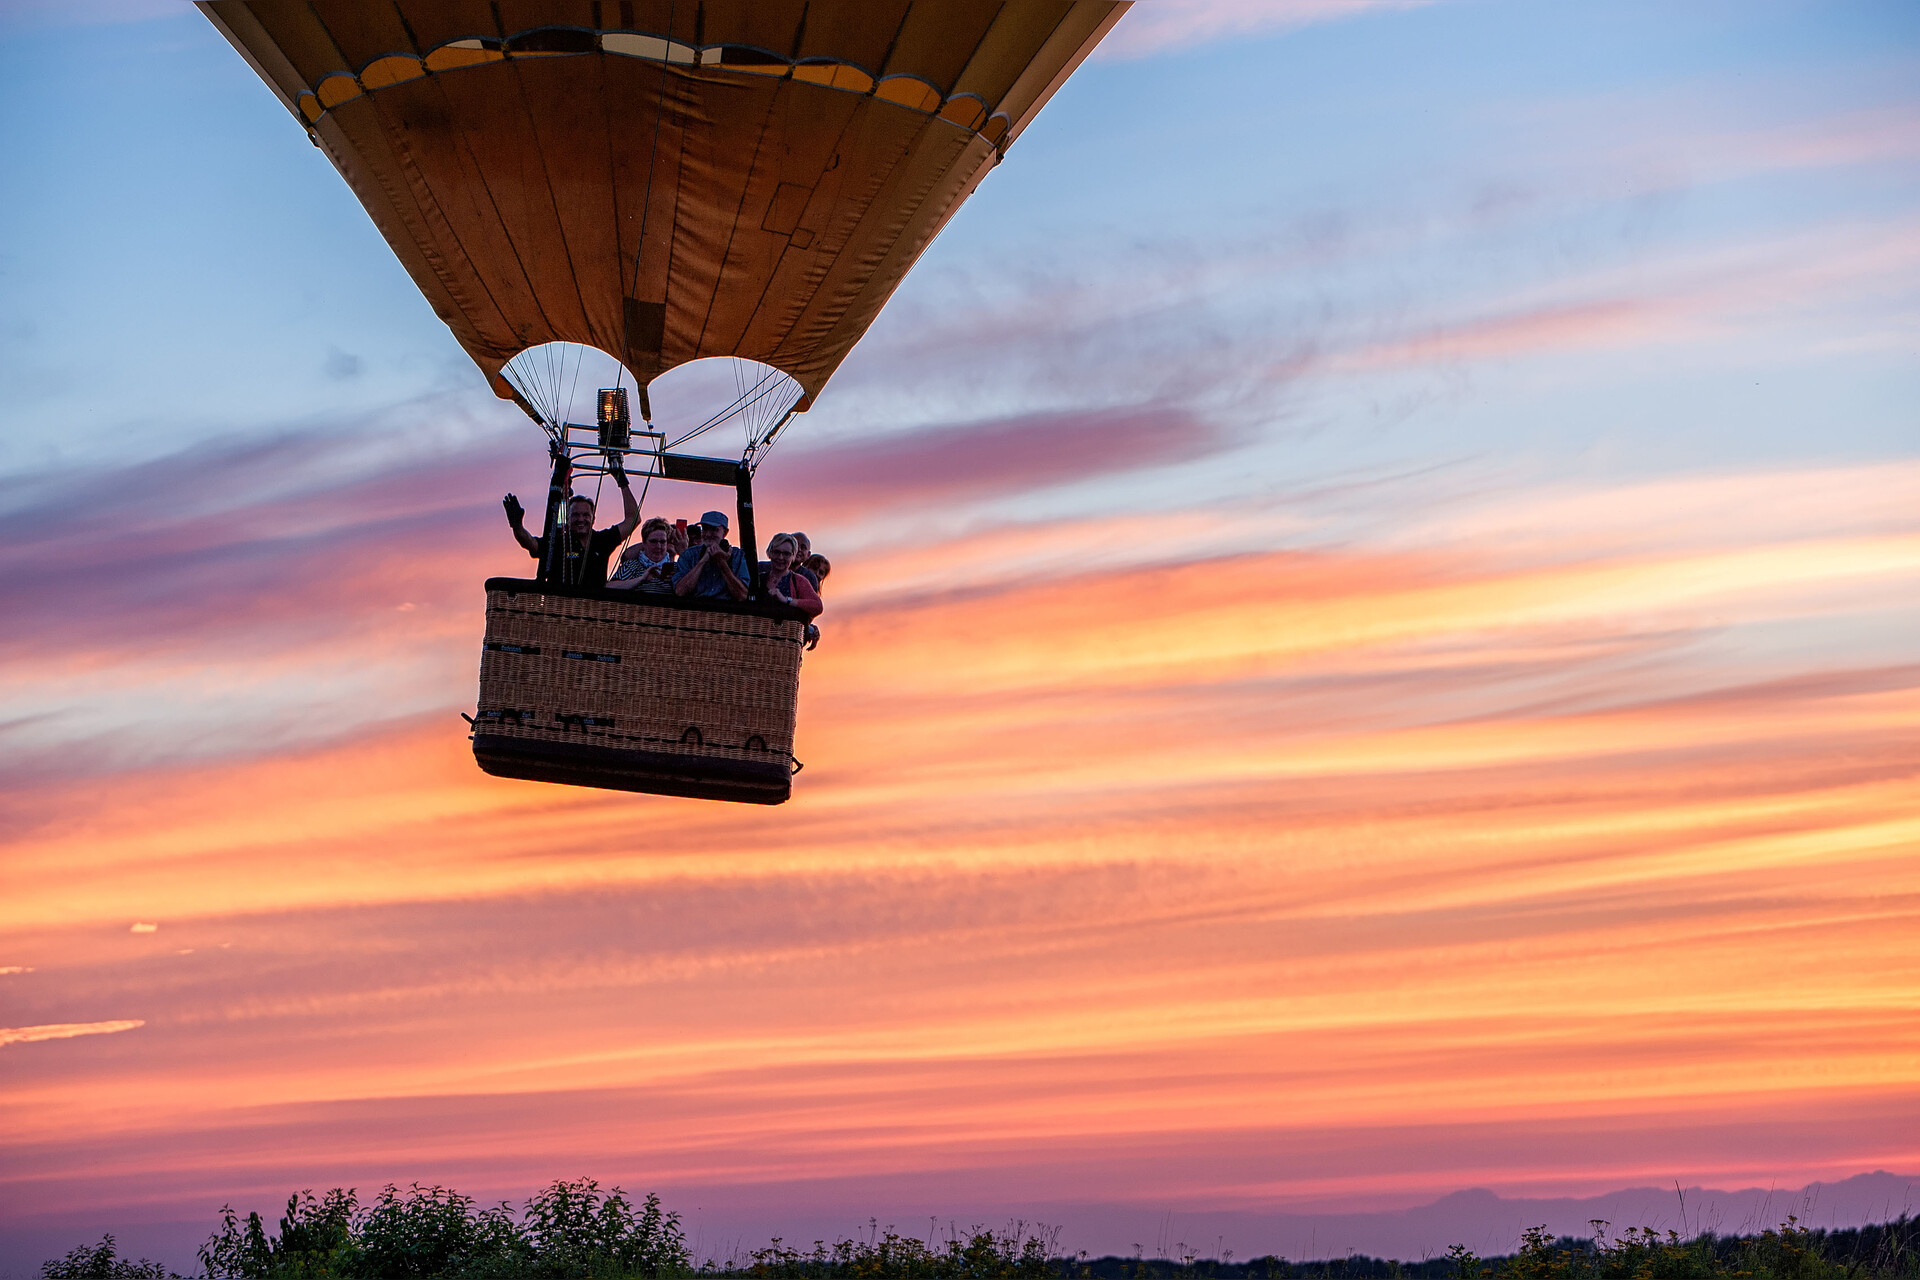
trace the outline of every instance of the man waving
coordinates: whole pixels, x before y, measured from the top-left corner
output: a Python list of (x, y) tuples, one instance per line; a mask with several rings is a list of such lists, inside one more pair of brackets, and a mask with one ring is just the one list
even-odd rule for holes
[(524, 510), (514, 494), (508, 494), (502, 502), (515, 538), (540, 564), (538, 579), (568, 586), (605, 587), (610, 554), (625, 541), (639, 521), (639, 508), (623, 470), (612, 472), (622, 494), (625, 516), (619, 524), (597, 531), (593, 528), (596, 506), (592, 499), (578, 494), (569, 499), (566, 522), (556, 531), (558, 542), (555, 556), (549, 558), (546, 536), (530, 536), (523, 526)]

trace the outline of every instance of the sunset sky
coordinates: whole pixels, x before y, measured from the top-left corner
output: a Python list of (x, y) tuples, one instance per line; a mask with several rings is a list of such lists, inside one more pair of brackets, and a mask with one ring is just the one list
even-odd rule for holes
[[(0, 619), (0, 1271), (17, 1276), (103, 1231), (182, 1268), (223, 1202), (269, 1211), (293, 1188), (437, 1181), (494, 1199), (581, 1174), (664, 1195), (713, 1251), (895, 1222), (1045, 1220), (1071, 1249), (1128, 1253), (1182, 1215), (1235, 1214), (1237, 1255), (1309, 1248), (1262, 1232), (1260, 1215), (1394, 1210), (1479, 1186), (1509, 1197), (1582, 1197), (1631, 1186), (1796, 1187), (1882, 1169), (1920, 1181), (1920, 8), (1907, 1), (1143, 0), (992, 173), (759, 476), (763, 528), (805, 528), (834, 562), (822, 646), (805, 659), (795, 800), (771, 810), (497, 781), (475, 769), (459, 712), (473, 709), (485, 576), (525, 571), (498, 500), (544, 487), (539, 431), (488, 390), (328, 164), (204, 17), (171, 0), (0, 2)], [(706, 385), (694, 369), (657, 384), (663, 418), (689, 420)], [(649, 512), (696, 516), (711, 492), (654, 486)]]

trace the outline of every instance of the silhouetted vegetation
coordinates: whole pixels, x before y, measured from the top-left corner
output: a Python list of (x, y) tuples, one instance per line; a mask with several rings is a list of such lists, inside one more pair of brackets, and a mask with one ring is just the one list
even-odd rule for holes
[[(439, 1186), (388, 1187), (363, 1207), (353, 1190), (337, 1188), (317, 1197), (310, 1191), (291, 1196), (275, 1231), (270, 1232), (257, 1212), (242, 1217), (229, 1206), (222, 1208), (219, 1225), (198, 1253), (206, 1280), (497, 1280), (663, 1280), (696, 1272), (675, 1214), (663, 1210), (657, 1196), (647, 1195), (637, 1209), (618, 1188), (603, 1192), (594, 1180), (557, 1181), (525, 1202), (517, 1215), (508, 1204), (480, 1207), (472, 1198)], [(118, 1259), (112, 1236), (42, 1265), (42, 1280), (182, 1280), (157, 1263)]]
[(1067, 1274), (1093, 1280), (1920, 1280), (1920, 1220), (1904, 1216), (1887, 1224), (1832, 1231), (1803, 1228), (1792, 1218), (1783, 1226), (1754, 1235), (1724, 1236), (1705, 1234), (1690, 1239), (1640, 1228), (1609, 1238), (1604, 1221), (1595, 1220), (1593, 1237), (1552, 1237), (1544, 1227), (1525, 1231), (1518, 1253), (1482, 1259), (1459, 1245), (1443, 1257), (1408, 1263), (1356, 1254), (1340, 1259), (1293, 1262), (1268, 1255), (1238, 1263), (1190, 1257), (1153, 1260), (1115, 1257), (1055, 1263)]
[(1920, 1222), (1903, 1216), (1895, 1222), (1874, 1227), (1828, 1232), (1800, 1227), (1795, 1220), (1755, 1235), (1723, 1237), (1707, 1233), (1685, 1241), (1677, 1233), (1638, 1229), (1609, 1239), (1605, 1223), (1596, 1219), (1591, 1239), (1551, 1238), (1543, 1227), (1527, 1231), (1520, 1252), (1500, 1259), (1481, 1259), (1457, 1245), (1450, 1254), (1460, 1280), (1877, 1280), (1920, 1276), (1915, 1247), (1920, 1244)]
[(472, 1198), (442, 1187), (416, 1184), (403, 1193), (390, 1183), (370, 1205), (361, 1208), (352, 1190), (335, 1189), (317, 1198), (310, 1191), (290, 1197), (277, 1234), (268, 1236), (257, 1213), (241, 1221), (231, 1207), (223, 1207), (221, 1225), (199, 1253), (208, 1280), (422, 1280), (431, 1276), (472, 1280), (550, 1280), (672, 1277), (693, 1270), (676, 1215), (662, 1210), (658, 1196), (648, 1195), (637, 1210), (618, 1188), (603, 1193), (594, 1180), (557, 1181), (528, 1200), (517, 1217), (508, 1204), (480, 1208)]
[(1175, 1259), (1151, 1259), (1110, 1256), (1067, 1263), (1068, 1280), (1078, 1276), (1083, 1280), (1457, 1280), (1458, 1273), (1451, 1259), (1443, 1257), (1417, 1262), (1403, 1262), (1357, 1254), (1335, 1259), (1294, 1262), (1269, 1254), (1239, 1262), (1185, 1256)]
[(108, 1233), (97, 1245), (77, 1247), (61, 1259), (47, 1261), (42, 1265), (41, 1274), (44, 1280), (176, 1280), (163, 1265), (146, 1259), (135, 1261), (118, 1258), (113, 1234)]
[(711, 1274), (754, 1277), (758, 1280), (1051, 1280), (1058, 1275), (1058, 1261), (1054, 1256), (1057, 1233), (1043, 1229), (1032, 1231), (1018, 1221), (1002, 1233), (976, 1228), (965, 1234), (952, 1232), (944, 1243), (925, 1242), (876, 1227), (867, 1240), (844, 1239), (831, 1245), (816, 1240), (811, 1251), (801, 1252), (776, 1238), (768, 1248), (751, 1252), (747, 1267), (725, 1271), (712, 1263), (706, 1268)]
[[(621, 1192), (584, 1179), (554, 1182), (515, 1211), (507, 1202), (488, 1207), (440, 1186), (387, 1187), (365, 1206), (351, 1189), (293, 1195), (272, 1233), (256, 1212), (242, 1217), (228, 1206), (199, 1256), (205, 1280), (925, 1280), (1920, 1280), (1920, 1221), (1904, 1216), (1887, 1224), (1835, 1231), (1807, 1229), (1794, 1221), (1754, 1235), (1682, 1237), (1640, 1228), (1612, 1237), (1598, 1220), (1591, 1238), (1553, 1237), (1543, 1228), (1528, 1230), (1513, 1255), (1482, 1258), (1458, 1245), (1445, 1257), (1407, 1263), (1363, 1256), (1296, 1262), (1273, 1256), (1243, 1260), (1060, 1257), (1056, 1230), (1014, 1223), (1002, 1232), (977, 1227), (922, 1241), (874, 1226), (868, 1237), (797, 1249), (778, 1239), (744, 1259), (694, 1263), (677, 1216), (650, 1193), (636, 1206)], [(42, 1280), (184, 1280), (154, 1261), (122, 1259), (111, 1235), (42, 1265)]]

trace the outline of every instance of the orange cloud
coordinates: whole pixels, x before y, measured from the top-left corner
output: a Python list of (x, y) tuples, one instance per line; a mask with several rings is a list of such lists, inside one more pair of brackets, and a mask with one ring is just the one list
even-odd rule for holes
[[(1806, 1177), (1913, 1158), (1891, 1135), (1912, 1106), (1920, 832), (1911, 805), (1920, 668), (1887, 657), (1920, 571), (1910, 512), (1872, 486), (1909, 483), (1900, 471), (1844, 475), (1775, 531), (1689, 526), (1682, 492), (1637, 492), (1632, 510), (1669, 512), (1671, 540), (1618, 536), (1604, 492), (1571, 503), (1562, 535), (1501, 556), (1521, 508), (1436, 516), (1419, 551), (1352, 546), (1123, 565), (1100, 558), (1124, 528), (1068, 522), (852, 561), (830, 583), (827, 641), (806, 659), (797, 799), (768, 812), (503, 782), (474, 769), (454, 710), (470, 695), (470, 617), (448, 596), (441, 709), (390, 720), (346, 717), (331, 740), (41, 780), (8, 796), (0, 922), (21, 1027), (143, 1025), (140, 1036), (52, 1039), (14, 1057), (0, 1116), (8, 1195), (34, 1214), (64, 1203), (216, 1203), (249, 1188), (437, 1177), (479, 1190), (579, 1170), (718, 1197), (776, 1185), (788, 1199), (871, 1186), (877, 1213), (905, 1186), (975, 1204), (987, 1184), (1044, 1199), (1060, 1176), (1099, 1204), (1220, 1202), (1269, 1207), (1300, 1196), (1435, 1193), (1470, 1181), (1582, 1189), (1675, 1176)], [(1852, 639), (1799, 653), (1754, 638), (1837, 619)], [(308, 602), (368, 589), (359, 569), (317, 566)], [(348, 648), (376, 673), (399, 635), (371, 624)], [(1744, 510), (1768, 482), (1733, 477), (1702, 492)], [(1015, 554), (1041, 531), (1071, 551), (1044, 571)], [(261, 666), (297, 680), (319, 650), (291, 643)], [(1195, 537), (1233, 524), (1257, 515), (1177, 515)]]

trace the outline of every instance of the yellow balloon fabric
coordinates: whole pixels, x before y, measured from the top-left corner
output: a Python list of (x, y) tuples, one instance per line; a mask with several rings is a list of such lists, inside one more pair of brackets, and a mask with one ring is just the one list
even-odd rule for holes
[(709, 356), (751, 357), (793, 376), (810, 404), (928, 243), (1047, 100), (1129, 7), (1118, 0), (315, 0), (306, 3), (206, 0), (200, 5), (335, 163), (426, 297), (503, 397), (518, 399), (500, 369), (522, 349), (557, 340), (589, 344), (621, 359), (643, 383), (678, 364)]

